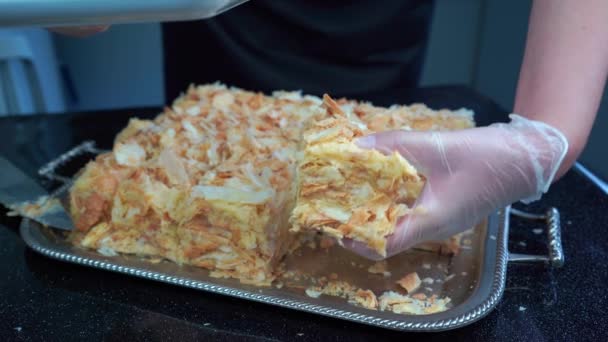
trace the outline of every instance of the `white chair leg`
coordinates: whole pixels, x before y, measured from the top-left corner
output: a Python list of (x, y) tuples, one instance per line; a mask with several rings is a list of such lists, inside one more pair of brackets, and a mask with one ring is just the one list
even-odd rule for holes
[(10, 36), (6, 37), (0, 37), (0, 81), (2, 89), (1, 97), (4, 104), (0, 109), (9, 114), (23, 114), (27, 112), (42, 113), (46, 112), (45, 102), (42, 93), (42, 87), (39, 76), (33, 64), (33, 53), (29, 42), (23, 36)]

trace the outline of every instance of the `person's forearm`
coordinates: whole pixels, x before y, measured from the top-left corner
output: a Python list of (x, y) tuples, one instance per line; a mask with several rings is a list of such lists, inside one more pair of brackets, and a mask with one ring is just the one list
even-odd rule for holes
[(570, 146), (565, 159), (557, 175), (556, 179), (568, 170), (576, 160), (585, 146), (599, 106), (608, 72), (608, 0), (535, 0), (532, 8), (525, 53), (517, 89), (514, 112), (526, 116), (531, 119), (542, 121), (560, 130), (567, 138)]

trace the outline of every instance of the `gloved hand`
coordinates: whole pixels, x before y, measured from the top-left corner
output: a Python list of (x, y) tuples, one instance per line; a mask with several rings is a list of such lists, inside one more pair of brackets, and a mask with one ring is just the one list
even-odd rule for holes
[[(442, 240), (472, 227), (497, 209), (519, 200), (526, 202), (537, 200), (547, 191), (568, 149), (568, 142), (562, 133), (547, 124), (511, 114), (511, 123), (457, 131), (430, 132), (388, 131), (361, 138), (356, 142), (360, 147), (376, 149), (383, 153), (399, 152), (427, 178), (427, 182), (415, 206), (421, 208), (412, 214), (403, 217), (398, 221), (395, 233), (388, 237), (387, 258), (422, 242)], [(358, 253), (373, 259), (379, 259), (378, 255), (357, 242), (350, 241), (344, 245)]]

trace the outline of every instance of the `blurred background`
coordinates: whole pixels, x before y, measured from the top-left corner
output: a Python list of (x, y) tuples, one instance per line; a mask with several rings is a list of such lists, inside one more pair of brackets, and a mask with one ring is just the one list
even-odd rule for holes
[[(41, 29), (0, 29), (0, 115), (27, 115), (33, 113), (57, 113), (69, 111), (90, 111), (119, 108), (161, 106), (173, 99), (164, 99), (161, 27), (157, 24), (116, 25), (106, 33), (85, 39), (70, 38), (51, 34)], [(531, 1), (471, 0), (437, 0), (435, 10), (426, 60), (421, 81), (422, 86), (449, 84), (464, 84), (491, 98), (507, 110), (512, 108), (519, 68), (522, 59)], [(596, 124), (587, 147), (579, 161), (603, 180), (608, 179), (608, 159), (602, 148), (608, 145), (608, 90), (604, 96)]]

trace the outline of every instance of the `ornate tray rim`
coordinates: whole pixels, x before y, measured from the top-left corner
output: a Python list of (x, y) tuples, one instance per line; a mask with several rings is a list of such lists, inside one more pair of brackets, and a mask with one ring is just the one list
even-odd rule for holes
[[(443, 331), (462, 327), (470, 324), (488, 315), (501, 299), (504, 291), (509, 253), (507, 249), (510, 207), (498, 211), (489, 218), (486, 233), (483, 238), (484, 258), (481, 262), (481, 273), (474, 292), (462, 303), (444, 312), (426, 315), (406, 315), (392, 314), (396, 319), (387, 319), (385, 314), (374, 314), (379, 312), (370, 310), (365, 314), (357, 312), (355, 307), (350, 311), (326, 305), (313, 304), (289, 298), (250, 291), (184, 277), (176, 276), (154, 270), (154, 264), (142, 268), (122, 265), (118, 262), (110, 262), (101, 255), (86, 257), (65, 251), (62, 246), (46, 239), (41, 226), (28, 219), (23, 219), (20, 228), (21, 237), (31, 249), (45, 256), (58, 260), (161, 282), (254, 301), (340, 319), (394, 330), (407, 331)], [(462, 306), (472, 307), (463, 311)]]

